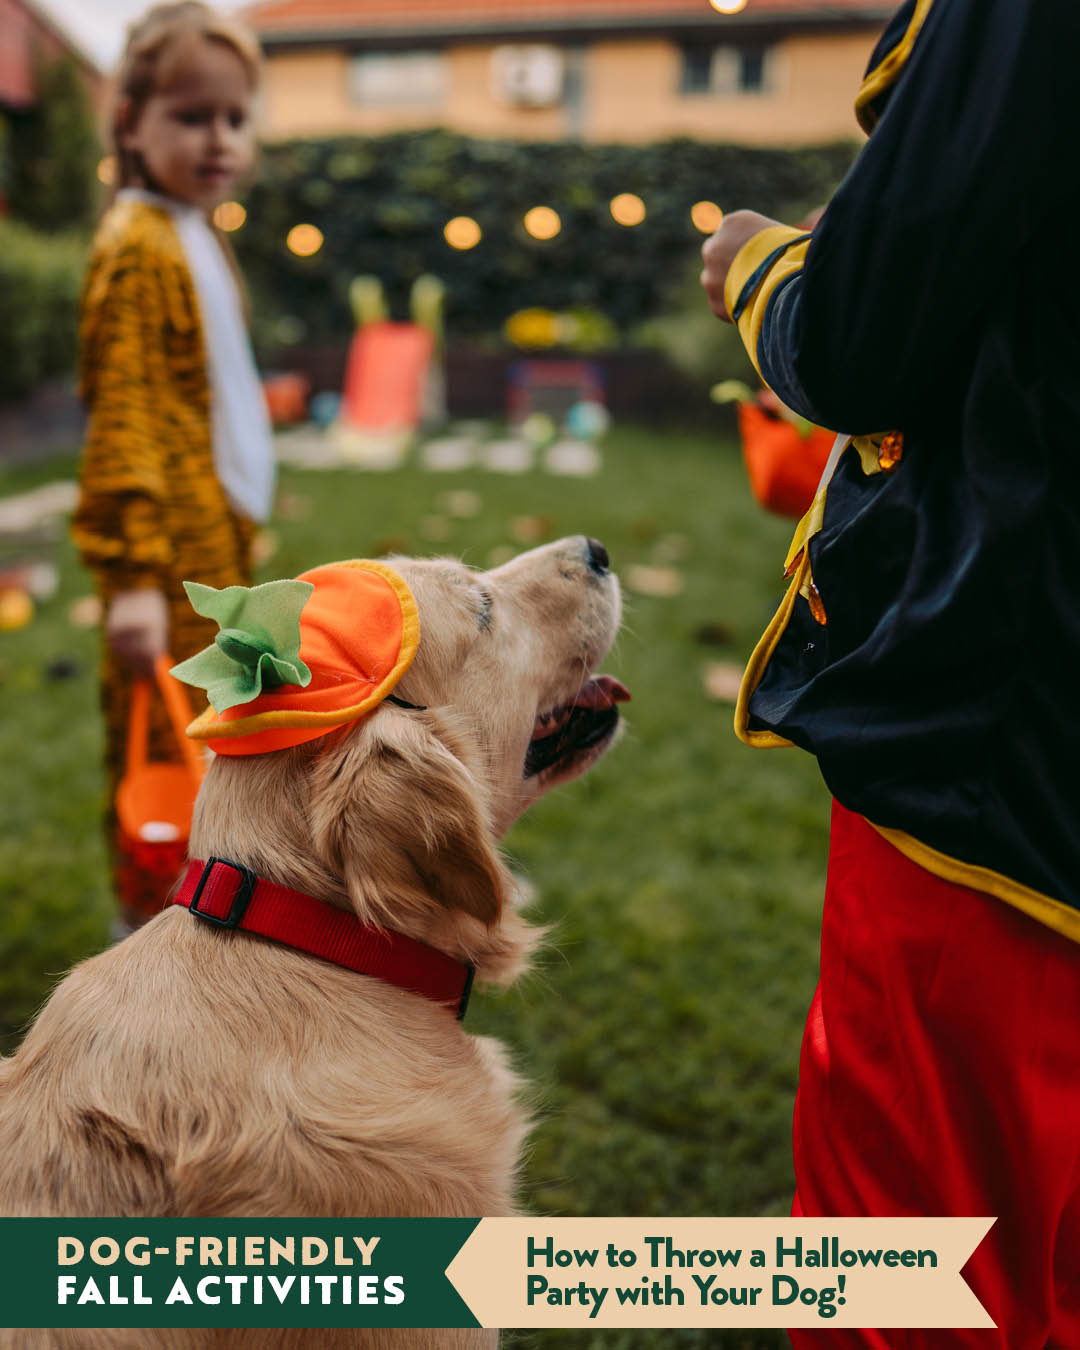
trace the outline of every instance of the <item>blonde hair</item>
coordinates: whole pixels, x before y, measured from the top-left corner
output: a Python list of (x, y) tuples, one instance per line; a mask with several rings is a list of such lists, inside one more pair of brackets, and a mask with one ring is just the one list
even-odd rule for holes
[(110, 136), (116, 166), (115, 187), (137, 184), (142, 177), (136, 154), (124, 148), (122, 133), (134, 125), (150, 97), (158, 91), (180, 65), (193, 42), (200, 39), (218, 43), (230, 49), (243, 64), (253, 89), (258, 87), (262, 69), (262, 54), (256, 37), (249, 28), (234, 18), (221, 14), (197, 0), (155, 5), (129, 28), (124, 52), (116, 78), (114, 104), (110, 125)]

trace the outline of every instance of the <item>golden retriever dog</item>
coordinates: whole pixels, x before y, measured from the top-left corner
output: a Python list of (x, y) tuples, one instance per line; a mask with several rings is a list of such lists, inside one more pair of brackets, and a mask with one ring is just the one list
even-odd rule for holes
[[(10, 1216), (496, 1216), (512, 1214), (516, 1163), (527, 1125), (507, 1056), (495, 1040), (468, 1035), (451, 1010), (419, 995), (242, 931), (221, 931), (174, 905), (124, 941), (77, 967), (55, 990), (15, 1055), (0, 1065), (0, 1213)], [(602, 545), (577, 536), (557, 541), (482, 574), (453, 561), (391, 559), (418, 599), (422, 634), (418, 654), (395, 693), (418, 709), (383, 703), (369, 716), (318, 740), (274, 753), (214, 759), (199, 794), (190, 844), (192, 858), (222, 857), (475, 965), (477, 980), (506, 985), (522, 970), (536, 936), (513, 906), (514, 885), (496, 843), (518, 816), (548, 789), (584, 773), (614, 740), (623, 688), (609, 676), (593, 676), (621, 622), (619, 588)], [(483, 1331), (154, 1331), (0, 1332), (0, 1345), (21, 1347), (376, 1346), (464, 1350), (493, 1344), (498, 1333)]]

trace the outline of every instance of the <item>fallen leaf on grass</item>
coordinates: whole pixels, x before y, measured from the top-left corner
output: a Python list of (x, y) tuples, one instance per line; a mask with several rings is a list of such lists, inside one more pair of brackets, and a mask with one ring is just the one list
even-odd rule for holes
[(278, 552), (280, 545), (280, 538), (274, 530), (265, 529), (257, 532), (253, 541), (251, 551), (252, 562), (257, 567), (269, 562)]
[(684, 588), (685, 582), (684, 577), (675, 568), (647, 566), (639, 564), (632, 564), (626, 569), (625, 578), (628, 588), (638, 594), (652, 597), (669, 598), (680, 594)]
[(69, 605), (67, 613), (69, 621), (73, 626), (83, 629), (89, 629), (99, 626), (102, 620), (102, 609), (100, 599), (95, 595), (86, 595), (75, 600)]
[(523, 544), (534, 544), (551, 537), (554, 525), (552, 518), (548, 516), (516, 516), (509, 523), (509, 531), (512, 538), (517, 542)]
[(734, 704), (737, 700), (744, 672), (741, 666), (728, 662), (710, 662), (703, 668), (703, 682), (706, 696), (715, 701)]
[(464, 519), (474, 517), (479, 514), (482, 508), (482, 500), (476, 492), (465, 489), (442, 493), (436, 503), (440, 511), (451, 517)]

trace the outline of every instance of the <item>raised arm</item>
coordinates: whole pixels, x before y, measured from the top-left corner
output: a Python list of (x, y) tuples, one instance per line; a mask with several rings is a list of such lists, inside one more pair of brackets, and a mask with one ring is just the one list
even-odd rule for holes
[(902, 425), (933, 406), (935, 390), (965, 376), (990, 317), (1019, 283), (1016, 264), (1031, 250), (1046, 250), (1048, 284), (1070, 228), (1058, 208), (1074, 191), (1065, 152), (1073, 119), (1071, 72), (1080, 40), (1080, 9), (1054, 0), (937, 0), (915, 7), (920, 24), (872, 137), (838, 191), (810, 241), (783, 226), (752, 237), (739, 249), (726, 275), (724, 301), (765, 381), (792, 407), (824, 425), (858, 434)]

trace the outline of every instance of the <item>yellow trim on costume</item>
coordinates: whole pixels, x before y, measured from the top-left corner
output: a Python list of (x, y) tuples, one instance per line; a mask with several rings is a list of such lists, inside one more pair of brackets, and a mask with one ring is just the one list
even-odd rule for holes
[(877, 115), (872, 106), (873, 102), (898, 79), (935, 0), (917, 0), (915, 10), (907, 30), (901, 40), (865, 78), (856, 96), (855, 113), (860, 126), (869, 136), (877, 122)]
[(812, 583), (808, 543), (822, 529), (829, 483), (841, 456), (852, 442), (840, 436), (835, 446), (821, 483), (810, 507), (798, 523), (785, 559), (784, 568), (785, 576), (795, 567), (789, 587), (779, 608), (752, 653), (744, 673), (737, 700), (734, 723), (735, 735), (744, 743), (757, 748), (789, 747), (794, 743), (770, 731), (752, 731), (748, 729), (749, 702), (790, 620), (797, 597), (801, 594), (809, 603)]
[(826, 498), (828, 482), (819, 488), (810, 507), (799, 522), (784, 562), (784, 573), (786, 576), (800, 552), (814, 535), (820, 531), (823, 525)]
[(788, 249), (759, 281), (752, 300), (744, 309), (736, 325), (751, 360), (760, 377), (757, 355), (757, 346), (769, 299), (780, 283), (802, 268), (810, 240), (805, 238), (806, 231), (783, 225), (766, 227), (750, 238), (737, 253), (729, 269), (725, 284), (724, 298), (728, 314), (732, 314), (748, 281), (774, 251), (793, 240), (802, 238), (804, 242)]
[(880, 461), (881, 449), (881, 443), (886, 433), (875, 433), (877, 434), (854, 437), (852, 442), (859, 456), (861, 468), (864, 476), (870, 476), (883, 472), (882, 465)]
[(990, 869), (956, 860), (934, 849), (902, 831), (878, 825), (868, 820), (869, 824), (889, 843), (913, 862), (944, 880), (990, 894), (1074, 941), (1080, 942), (1080, 911)]
[(751, 654), (743, 675), (736, 703), (734, 722), (735, 734), (741, 742), (756, 748), (791, 747), (794, 743), (772, 731), (751, 731), (748, 727), (750, 698), (760, 682), (766, 668), (788, 624), (802, 585), (809, 576), (810, 565), (808, 555), (804, 553), (802, 560), (775, 615)]
[(382, 702), (394, 689), (413, 661), (420, 642), (420, 620), (417, 602), (404, 578), (383, 563), (369, 560), (348, 560), (331, 566), (353, 567), (380, 575), (389, 583), (397, 596), (402, 613), (402, 635), (398, 659), (393, 668), (374, 691), (358, 704), (343, 709), (318, 712), (283, 709), (267, 712), (229, 722), (220, 722), (212, 708), (208, 708), (188, 726), (186, 733), (189, 738), (200, 740), (218, 740), (286, 727), (297, 728), (333, 727), (359, 719)]

